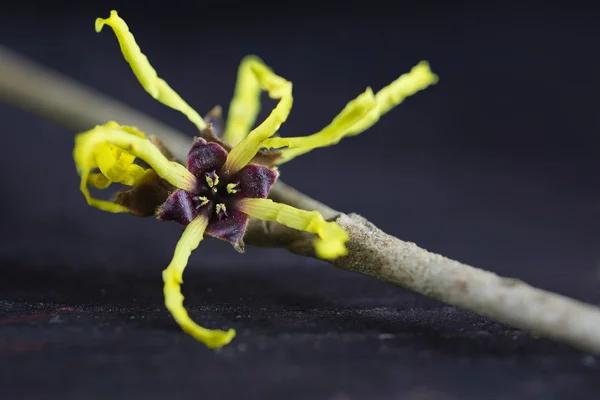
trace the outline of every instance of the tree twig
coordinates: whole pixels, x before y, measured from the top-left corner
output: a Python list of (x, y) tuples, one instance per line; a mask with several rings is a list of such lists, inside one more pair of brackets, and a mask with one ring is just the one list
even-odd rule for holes
[[(461, 308), (540, 335), (564, 342), (583, 350), (600, 354), (600, 308), (535, 288), (520, 281), (500, 277), (490, 272), (475, 268), (427, 251), (410, 242), (403, 241), (383, 232), (365, 219), (355, 214), (342, 214), (279, 181), (270, 194), (272, 198), (299, 208), (320, 211), (326, 218), (334, 220), (350, 234), (349, 254), (330, 262), (337, 267), (377, 278)], [(160, 137), (176, 156), (184, 158), (190, 145), (190, 138), (158, 121), (100, 93), (91, 90), (65, 77), (26, 60), (4, 48), (0, 48), (0, 101), (22, 108), (59, 123), (74, 131), (82, 131), (114, 119), (132, 125)], [(281, 247), (300, 255), (314, 257), (311, 235), (290, 229), (276, 223), (255, 223), (250, 225), (245, 240), (247, 244), (266, 247)]]

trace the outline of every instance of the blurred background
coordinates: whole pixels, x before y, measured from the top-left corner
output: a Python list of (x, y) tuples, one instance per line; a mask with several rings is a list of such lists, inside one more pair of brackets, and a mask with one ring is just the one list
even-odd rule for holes
[[(193, 136), (194, 128), (185, 117), (153, 100), (140, 86), (122, 57), (112, 31), (94, 32), (94, 19), (118, 8), (158, 73), (202, 114), (217, 104), (228, 108), (240, 59), (247, 54), (258, 54), (279, 74), (294, 82), (295, 107), (281, 130), (282, 136), (310, 135), (328, 123), (348, 101), (371, 85), (376, 91), (425, 58), (440, 77), (439, 84), (408, 99), (367, 132), (331, 148), (317, 150), (282, 167), (282, 180), (340, 210), (360, 213), (391, 234), (467, 263), (541, 284), (577, 280), (595, 283), (599, 264), (600, 216), (600, 184), (596, 184), (600, 120), (595, 99), (600, 87), (595, 71), (600, 69), (600, 53), (594, 48), (599, 31), (595, 9), (538, 5), (466, 6), (460, 4), (399, 2), (394, 5), (350, 3), (338, 6), (304, 2), (275, 6), (267, 2), (173, 2), (142, 7), (135, 2), (62, 2), (16, 3), (4, 10), (0, 27), (2, 45), (137, 108)], [(4, 104), (0, 109), (4, 130), (4, 155), (0, 160), (0, 178), (5, 192), (0, 201), (5, 212), (0, 253), (1, 258), (61, 265), (104, 264), (149, 269), (138, 262), (141, 248), (159, 265), (166, 263), (179, 233), (176, 226), (103, 213), (85, 206), (72, 160), (73, 132)], [(243, 260), (227, 246), (208, 240), (201, 247), (203, 264), (212, 265), (236, 263), (307, 263), (282, 251), (250, 249)], [(275, 104), (265, 97), (264, 112)]]
[[(369, 86), (379, 89), (425, 58), (440, 78), (440, 83), (406, 100), (367, 132), (332, 147), (312, 152), (282, 167), (281, 180), (337, 209), (362, 214), (385, 231), (434, 252), (588, 302), (599, 302), (600, 183), (598, 173), (600, 63), (598, 44), (600, 11), (593, 7), (530, 2), (471, 5), (447, 2), (347, 2), (337, 5), (320, 2), (164, 2), (160, 3), (39, 1), (4, 5), (0, 17), (0, 44), (143, 111), (193, 136), (194, 128), (185, 117), (153, 100), (139, 85), (121, 54), (112, 31), (94, 32), (94, 19), (117, 8), (160, 76), (202, 115), (218, 104), (226, 109), (233, 92), (238, 63), (245, 54), (257, 54), (279, 74), (293, 82), (295, 101), (291, 116), (279, 132), (286, 137), (310, 134), (325, 126), (348, 102)], [(100, 291), (85, 273), (101, 274), (104, 279), (127, 272), (134, 281), (147, 279), (160, 287), (160, 273), (170, 259), (181, 228), (173, 224), (104, 213), (88, 207), (78, 189), (78, 179), (72, 159), (73, 132), (18, 109), (0, 104), (3, 155), (0, 159), (0, 208), (4, 210), (0, 243), (0, 271), (13, 275), (13, 282), (3, 278), (5, 288), (44, 288), (47, 282), (32, 283), (37, 272), (47, 278), (68, 276), (91, 296)], [(326, 304), (419, 309), (438, 306), (389, 285), (339, 271), (319, 261), (300, 258), (279, 250), (248, 248), (246, 255), (239, 255), (226, 244), (207, 239), (193, 255), (185, 283), (197, 281), (205, 297), (237, 303), (237, 297), (260, 296), (274, 306), (291, 291)], [(109, 284), (98, 299), (116, 303)], [(290, 300), (286, 307), (311, 308), (301, 299)], [(505, 385), (489, 377), (489, 386), (501, 390)], [(265, 96), (263, 116), (275, 104)], [(336, 376), (345, 383), (353, 372)], [(160, 288), (154, 301), (160, 306)]]

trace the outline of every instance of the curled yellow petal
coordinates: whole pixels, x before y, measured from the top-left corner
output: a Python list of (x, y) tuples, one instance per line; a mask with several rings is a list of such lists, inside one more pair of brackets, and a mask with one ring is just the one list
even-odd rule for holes
[(317, 256), (323, 259), (333, 259), (347, 254), (347, 249), (345, 244), (349, 239), (348, 234), (338, 225), (334, 222), (325, 221), (321, 214), (316, 211), (311, 211), (301, 210), (285, 204), (273, 202), (272, 200), (259, 198), (248, 198), (241, 200), (238, 204), (238, 208), (243, 212), (258, 219), (270, 221), (276, 221), (288, 227), (319, 235), (313, 242)]
[(189, 316), (183, 305), (184, 297), (181, 292), (181, 285), (183, 282), (183, 273), (188, 262), (191, 252), (196, 249), (203, 238), (204, 232), (208, 223), (207, 219), (203, 217), (197, 217), (187, 226), (176, 247), (172, 261), (167, 268), (163, 271), (164, 291), (165, 305), (175, 320), (184, 331), (210, 348), (219, 348), (229, 343), (235, 337), (235, 330), (231, 329), (227, 331), (217, 330), (210, 330), (197, 325)]
[[(304, 153), (316, 148), (328, 146), (338, 143), (354, 125), (365, 118), (372, 110), (376, 109), (377, 105), (375, 96), (371, 88), (367, 88), (367, 90), (355, 99), (348, 103), (344, 109), (334, 119), (329, 125), (320, 131), (314, 134), (302, 137), (294, 137), (290, 138), (276, 137), (267, 139), (263, 142), (262, 146), (266, 148), (278, 148), (282, 147), (295, 148), (299, 150), (298, 154)], [(292, 153), (284, 153), (277, 163), (282, 163), (288, 161)]]
[[(132, 127), (118, 125), (116, 122), (112, 121), (104, 125), (98, 126), (89, 131), (76, 135), (73, 155), (78, 173), (81, 177), (80, 188), (89, 205), (110, 212), (129, 212), (126, 207), (92, 197), (87, 186), (88, 184), (101, 189), (108, 187), (111, 183), (115, 182), (130, 186), (134, 186), (141, 182), (147, 171), (139, 165), (134, 164), (136, 156), (147, 163), (159, 176), (178, 188), (189, 190), (195, 187), (196, 179), (185, 167), (164, 157), (160, 151), (144, 134)], [(93, 172), (97, 168), (100, 172)]]
[(112, 183), (112, 181), (107, 178), (104, 174), (100, 173), (92, 173), (88, 175), (87, 183), (94, 187), (98, 189), (105, 189), (109, 187)]
[(206, 123), (195, 110), (191, 107), (162, 79), (157, 76), (156, 70), (152, 67), (147, 58), (141, 51), (124, 20), (119, 17), (117, 12), (112, 10), (108, 19), (97, 18), (95, 25), (96, 32), (100, 32), (105, 25), (111, 26), (118, 40), (123, 55), (128, 63), (142, 86), (152, 97), (165, 105), (181, 112), (200, 130), (206, 128)]
[[(145, 172), (145, 169), (138, 165), (134, 164), (135, 156), (116, 146), (106, 143), (100, 143), (96, 149), (96, 161), (102, 174), (109, 181), (121, 183), (128, 186), (133, 186), (137, 184)], [(94, 186), (98, 187), (98, 183)]]
[(403, 74), (394, 81), (379, 91), (376, 95), (378, 110), (374, 112), (370, 119), (366, 119), (357, 124), (350, 129), (348, 135), (355, 135), (360, 133), (367, 129), (377, 122), (379, 118), (401, 103), (408, 97), (413, 95), (429, 86), (438, 83), (439, 77), (431, 71), (428, 61), (421, 61), (407, 73)]
[(256, 56), (247, 56), (241, 62), (238, 70), (237, 79), (234, 95), (230, 103), (224, 135), (224, 140), (232, 146), (236, 145), (247, 136), (255, 122), (260, 110), (260, 104), (261, 86), (256, 75), (253, 71), (253, 65), (262, 62)]
[[(293, 102), (292, 91), (292, 83), (277, 75), (260, 60), (256, 57), (249, 57), (244, 62), (249, 74), (253, 75), (261, 90), (267, 91), (270, 97), (274, 99), (279, 99), (278, 104), (266, 119), (257, 127), (253, 130), (231, 150), (223, 167), (226, 174), (233, 174), (241, 169), (250, 162), (262, 146), (263, 141), (272, 136), (287, 119), (290, 113)], [(232, 124), (238, 123), (247, 127), (250, 119), (255, 119), (256, 115), (253, 114), (257, 106), (250, 101), (248, 110), (246, 110), (244, 122), (236, 122), (235, 118), (239, 118), (242, 112), (239, 111), (238, 117), (234, 116), (234, 120)], [(235, 100), (237, 102), (243, 102), (242, 98), (254, 98), (250, 95), (245, 95)], [(243, 108), (243, 105), (237, 105), (238, 109)]]
[(365, 96), (365, 92), (352, 102), (349, 103), (346, 107), (331, 124), (320, 132), (307, 137), (305, 141), (300, 138), (288, 139), (287, 145), (284, 138), (274, 138), (265, 142), (265, 147), (280, 147), (286, 144), (289, 148), (281, 150), (281, 157), (277, 160), (277, 164), (282, 164), (310, 151), (315, 148), (336, 144), (344, 137), (360, 134), (375, 124), (382, 116), (401, 103), (408, 97), (438, 82), (438, 76), (431, 71), (427, 61), (422, 61), (412, 68), (410, 72), (404, 74), (375, 94), (375, 106), (349, 126), (337, 125), (338, 120), (361, 96)]

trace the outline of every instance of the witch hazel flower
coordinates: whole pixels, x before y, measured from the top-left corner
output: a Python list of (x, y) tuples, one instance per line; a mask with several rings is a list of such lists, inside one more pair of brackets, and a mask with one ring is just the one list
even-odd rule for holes
[[(326, 221), (319, 212), (303, 210), (268, 199), (269, 192), (279, 176), (278, 167), (298, 156), (317, 148), (333, 145), (345, 137), (359, 134), (375, 124), (381, 116), (410, 96), (437, 82), (438, 78), (423, 61), (375, 94), (370, 88), (348, 103), (329, 125), (314, 134), (302, 137), (272, 137), (289, 116), (293, 102), (292, 83), (277, 75), (256, 56), (245, 57), (240, 64), (235, 91), (225, 123), (217, 106), (204, 119), (176, 93), (156, 72), (138, 46), (125, 21), (113, 10), (109, 18), (96, 20), (96, 31), (100, 32), (105, 25), (111, 27), (117, 37), (123, 55), (144, 89), (156, 100), (184, 114), (198, 129), (199, 137), (195, 138), (185, 161), (177, 162), (158, 138), (146, 135), (134, 127), (111, 121), (76, 136), (73, 156), (81, 180), (80, 189), (89, 205), (107, 212), (147, 216), (155, 215), (159, 220), (174, 221), (185, 227), (171, 262), (163, 272), (165, 305), (175, 320), (184, 331), (211, 348), (219, 348), (229, 343), (235, 336), (235, 330), (212, 330), (201, 327), (190, 318), (184, 307), (181, 285), (190, 254), (206, 236), (228, 241), (241, 253), (244, 249), (243, 238), (250, 218), (276, 222), (288, 227), (314, 234), (314, 254), (323, 259), (333, 259), (347, 254), (348, 234), (334, 222)], [(260, 95), (263, 90), (279, 102), (267, 118), (255, 127), (260, 107)], [(106, 189), (115, 182), (126, 187), (111, 200), (104, 200), (93, 197), (88, 188)]]

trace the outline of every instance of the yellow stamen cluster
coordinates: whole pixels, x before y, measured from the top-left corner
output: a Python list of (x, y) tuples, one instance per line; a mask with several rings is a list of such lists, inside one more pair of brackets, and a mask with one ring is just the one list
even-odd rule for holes
[(215, 207), (216, 213), (219, 214), (223, 212), (224, 213), (226, 213), (227, 209), (226, 210), (226, 205), (222, 203), (217, 203)]
[(205, 176), (206, 181), (209, 187), (212, 188), (214, 189), (212, 190), (216, 190), (215, 186), (216, 187), (218, 185), (219, 181), (219, 176), (215, 173), (212, 174), (206, 173)]
[(198, 196), (197, 199), (201, 202), (197, 205), (202, 206), (204, 206), (208, 204), (209, 203), (209, 199), (207, 197), (203, 196)]
[(229, 183), (228, 185), (227, 183), (226, 189), (228, 194), (234, 194), (239, 192), (238, 183)]

